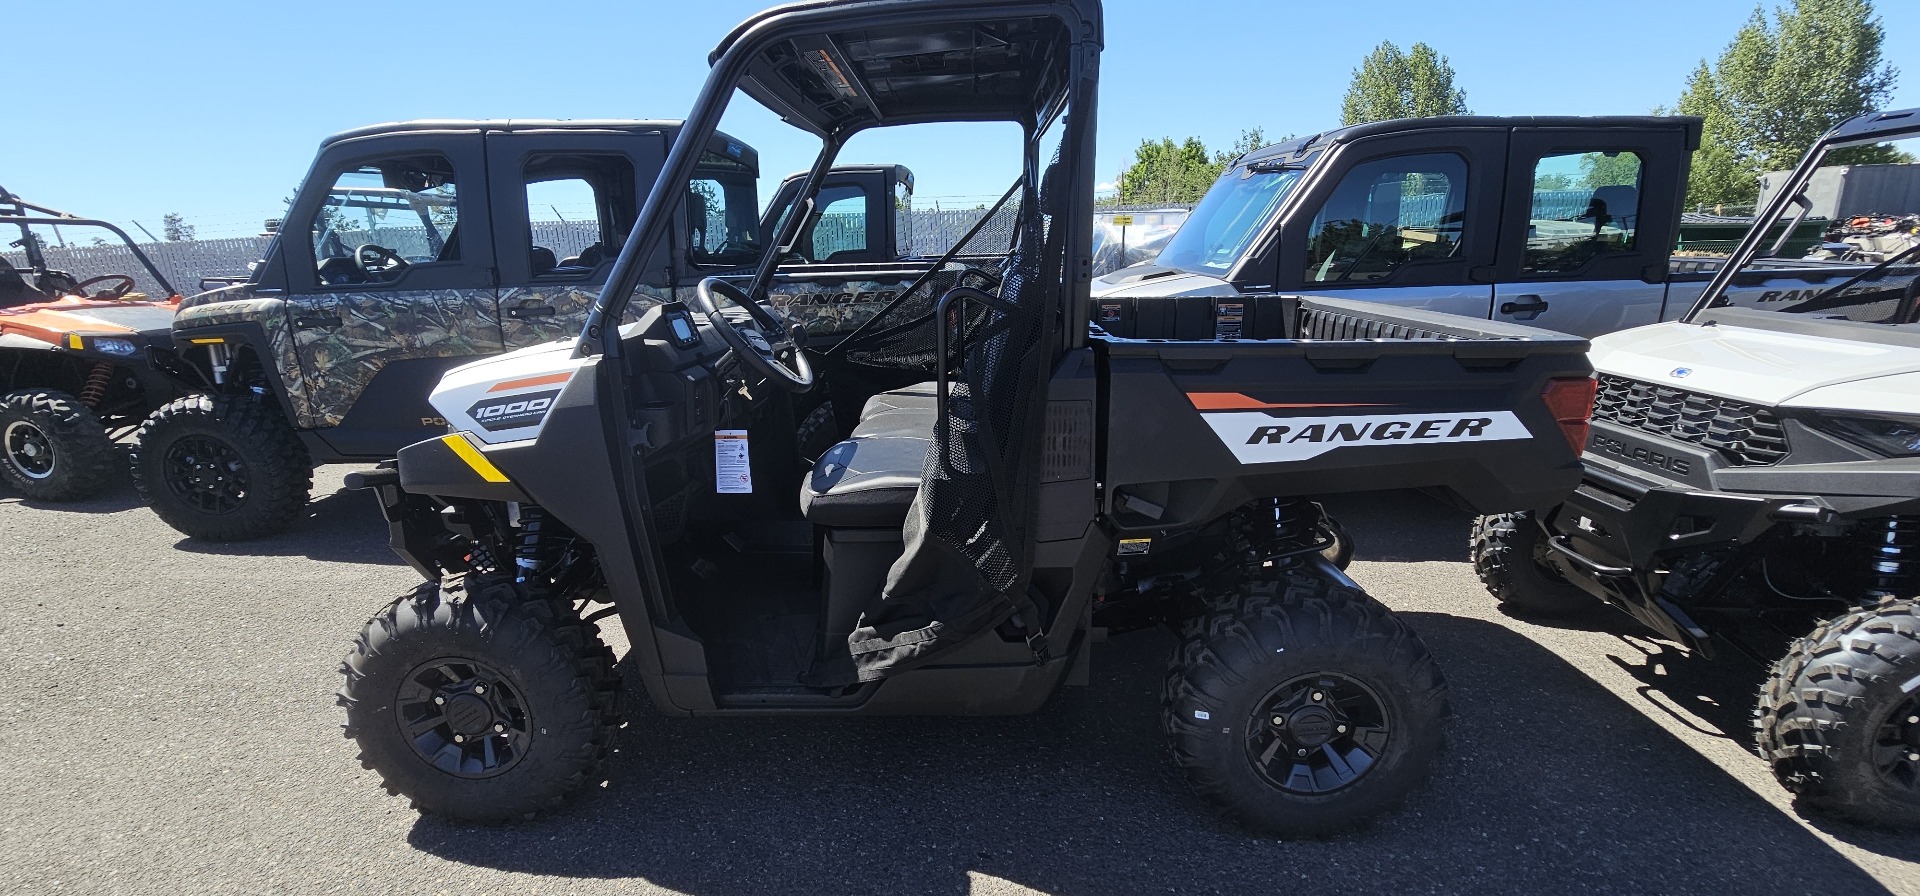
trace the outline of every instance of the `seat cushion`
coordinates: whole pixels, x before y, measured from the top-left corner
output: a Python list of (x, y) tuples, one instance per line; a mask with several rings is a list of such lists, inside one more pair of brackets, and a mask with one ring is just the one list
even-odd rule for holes
[(808, 520), (820, 526), (860, 528), (901, 528), (919, 487), (937, 409), (933, 384), (923, 384), (874, 396), (867, 403), (850, 437), (832, 447), (819, 458), (801, 490), (801, 510)]

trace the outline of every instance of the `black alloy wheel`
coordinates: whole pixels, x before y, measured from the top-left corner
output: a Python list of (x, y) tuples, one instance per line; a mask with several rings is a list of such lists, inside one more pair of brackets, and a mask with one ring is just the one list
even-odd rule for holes
[(1916, 694), (1894, 708), (1877, 731), (1873, 751), (1873, 761), (1876, 769), (1885, 780), (1906, 789), (1916, 801), (1920, 801), (1920, 694)]
[(486, 778), (506, 772), (524, 758), (532, 729), (528, 709), (507, 677), (487, 664), (467, 658), (445, 657), (422, 664), (400, 683), (394, 718), (407, 742), (419, 757), (441, 771), (462, 778)]
[(1245, 727), (1247, 757), (1259, 774), (1272, 786), (1286, 792), (1307, 795), (1328, 794), (1354, 784), (1385, 756), (1393, 737), (1387, 708), (1369, 686), (1334, 672), (1299, 676), (1271, 689)]
[(115, 447), (98, 416), (77, 397), (51, 390), (29, 389), (0, 395), (0, 481), (29, 498), (47, 501), (79, 500), (99, 494), (111, 485), (117, 459)]
[(248, 472), (243, 458), (229, 444), (209, 436), (188, 436), (168, 446), (164, 458), (164, 484), (174, 496), (198, 513), (212, 515), (229, 514), (244, 506), (249, 492)]

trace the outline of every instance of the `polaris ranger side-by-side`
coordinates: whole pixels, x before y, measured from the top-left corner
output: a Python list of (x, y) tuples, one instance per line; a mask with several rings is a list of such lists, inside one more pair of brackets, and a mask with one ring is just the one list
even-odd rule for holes
[[(1783, 249), (1771, 226), (1752, 231), (1685, 319), (1597, 338), (1592, 355), (1600, 380), (1582, 484), (1571, 499), (1548, 510), (1491, 516), (1478, 523), (1472, 551), (1482, 580), (1502, 603), (1517, 611), (1550, 614), (1580, 610), (1599, 597), (1673, 642), (1702, 653), (1724, 644), (1773, 665), (1757, 702), (1758, 751), (1804, 806), (1871, 823), (1920, 826), (1920, 243), (1846, 277), (1751, 307), (1729, 302), (1728, 295)], [(1920, 151), (1920, 109), (1870, 114), (1844, 123), (1815, 145), (1759, 219), (1765, 225), (1806, 216), (1805, 187), (1837, 151), (1890, 141), (1908, 152)]]
[[(375, 614), (346, 657), (340, 699), (363, 762), (422, 811), (470, 821), (516, 820), (591, 782), (617, 733), (619, 679), (594, 623), (617, 613), (633, 647), (623, 662), (664, 715), (1008, 714), (1034, 712), (1065, 684), (1087, 682), (1098, 633), (1171, 625), (1181, 632), (1161, 706), (1176, 761), (1201, 796), (1250, 826), (1287, 835), (1341, 829), (1381, 812), (1423, 781), (1445, 737), (1447, 685), (1418, 636), (1324, 556), (1334, 537), (1314, 495), (1390, 488), (1429, 488), (1484, 511), (1550, 505), (1574, 487), (1592, 388), (1583, 339), (1511, 325), (1334, 300), (1275, 297), (1270, 312), (1286, 326), (1271, 339), (1132, 340), (1090, 327), (1089, 296), (1101, 18), (1099, 0), (871, 0), (791, 3), (751, 17), (712, 53), (712, 71), (578, 340), (516, 352), (449, 371), (430, 398), (454, 432), (406, 447), (393, 463), (349, 480), (378, 493), (396, 551), (428, 580)], [(737, 91), (822, 141), (800, 201), (811, 204), (844, 141), (865, 130), (961, 121), (1012, 121), (1024, 131), (1020, 175), (1003, 204), (1019, 227), (1011, 255), (983, 260), (963, 242), (941, 259), (922, 261), (911, 285), (853, 333), (806, 340), (772, 303), (795, 232), (783, 227), (741, 280), (704, 279), (687, 302), (636, 302), (650, 258), (672, 239), (679, 192)], [(852, 431), (809, 466), (795, 458), (792, 407), (826, 393)]]
[[(1513, 322), (1590, 337), (1679, 317), (1692, 305), (1723, 260), (1686, 251), (1690, 223), (1682, 208), (1690, 160), (1701, 139), (1701, 120), (1685, 116), (1527, 117), (1452, 116), (1363, 123), (1254, 150), (1232, 163), (1153, 262), (1116, 271), (1095, 282), (1095, 315), (1117, 334), (1143, 338), (1196, 338), (1277, 333), (1280, 322), (1263, 320), (1249, 303), (1254, 296), (1278, 293), (1338, 297)], [(1728, 294), (1735, 304), (1755, 304), (1842, 281), (1862, 269), (1859, 264), (1780, 257), (1742, 278)], [(1803, 255), (1818, 241), (1818, 223), (1798, 222), (1787, 244)], [(1141, 296), (1170, 298), (1129, 317), (1119, 300)], [(1282, 203), (1303, 188), (1321, 197), (1312, 203)]]
[[(248, 282), (186, 299), (172, 326), (180, 354), (204, 385), (155, 412), (137, 434), (134, 471), (143, 496), (162, 519), (184, 534), (217, 542), (257, 537), (283, 530), (308, 503), (314, 464), (380, 460), (447, 425), (425, 397), (446, 370), (475, 358), (576, 335), (606, 281), (618, 250), (680, 126), (676, 121), (432, 121), (378, 125), (338, 134), (324, 141), (276, 239)], [(757, 153), (740, 141), (715, 133), (680, 193), (674, 238), (649, 259), (645, 284), (654, 298), (689, 291), (698, 278), (733, 271), (756, 256), (769, 222), (759, 220)], [(794, 279), (785, 296), (799, 317), (821, 332), (852, 326), (906, 284), (893, 266), (893, 183), (876, 168), (833, 172), (837, 216), (827, 259), (797, 258), (813, 275)], [(547, 213), (555, 197), (587, 209), (563, 228)], [(811, 252), (821, 215), (812, 216), (800, 248)], [(815, 426), (831, 445), (831, 421)], [(868, 206), (885, 212), (868, 228)]]
[[(17, 230), (19, 237), (7, 244), (21, 252), (24, 268), (0, 255), (0, 481), (27, 497), (48, 501), (78, 500), (98, 494), (115, 480), (114, 438), (131, 430), (152, 409), (182, 393), (186, 385), (171, 349), (170, 322), (179, 299), (169, 282), (125, 232), (108, 222), (84, 218), (26, 201), (0, 187), (0, 226)], [(82, 280), (50, 267), (35, 227), (108, 232), (124, 244), (164, 296), (152, 297), (137, 292), (134, 276), (116, 273)]]

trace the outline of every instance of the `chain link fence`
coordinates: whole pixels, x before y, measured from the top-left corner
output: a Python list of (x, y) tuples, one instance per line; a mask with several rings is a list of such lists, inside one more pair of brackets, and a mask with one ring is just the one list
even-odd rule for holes
[[(273, 236), (146, 243), (138, 245), (176, 290), (188, 296), (199, 291), (203, 278), (247, 276), (253, 264), (266, 256)], [(1184, 207), (1157, 207), (1148, 211), (1100, 210), (1095, 227), (1096, 275), (1152, 258), (1188, 214)], [(985, 207), (969, 209), (902, 209), (896, 221), (906, 256), (939, 257), (951, 248), (989, 212)], [(126, 246), (116, 243), (103, 245), (45, 245), (43, 252), (50, 267), (82, 279), (111, 274), (133, 275), (139, 291), (159, 298), (166, 292), (149, 276)], [(602, 239), (596, 223), (545, 221), (533, 223), (533, 244), (552, 249), (558, 259), (573, 256)], [(972, 241), (974, 247), (1011, 245), (1013, 215), (1004, 210)], [(373, 241), (390, 246), (426, 246), (423, 228), (383, 228)], [(848, 240), (865, 222), (827, 216), (821, 226), (833, 229), (832, 239)], [(1125, 253), (1120, 252), (1121, 232), (1111, 223), (1115, 214), (1132, 214), (1133, 224), (1126, 228)], [(9, 247), (0, 252), (16, 267), (26, 267), (25, 254)]]

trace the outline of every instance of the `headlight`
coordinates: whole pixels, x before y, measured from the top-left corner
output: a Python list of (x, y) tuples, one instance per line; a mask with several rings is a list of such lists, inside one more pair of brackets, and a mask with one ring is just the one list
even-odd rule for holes
[(1920, 456), (1920, 421), (1884, 417), (1822, 416), (1823, 429), (1848, 441), (1882, 454), (1895, 457)]
[(91, 341), (95, 351), (118, 356), (132, 356), (138, 352), (138, 346), (133, 342), (128, 340), (115, 338), (96, 338)]

